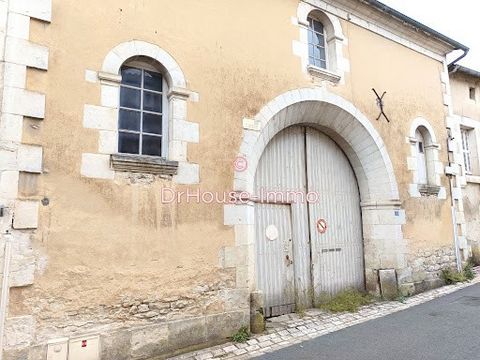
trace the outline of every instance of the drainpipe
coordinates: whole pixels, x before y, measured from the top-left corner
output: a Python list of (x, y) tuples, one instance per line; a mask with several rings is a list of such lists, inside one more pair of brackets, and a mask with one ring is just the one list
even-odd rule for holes
[(451, 64), (448, 64), (447, 68), (449, 72), (455, 72), (456, 70), (456, 63), (463, 59), (465, 57), (466, 57), (469, 52), (470, 49), (468, 48), (459, 48), (456, 50), (462, 50), (463, 52), (463, 54), (461, 55), (450, 63)]
[(0, 360), (4, 359), (3, 358), (3, 350), (4, 334), (6, 319), (6, 313), (8, 301), (9, 291), (9, 280), (11, 257), (12, 235), (8, 231), (2, 236), (5, 240), (4, 256), (3, 277), (1, 292), (0, 303)]
[[(453, 230), (455, 249), (457, 271), (462, 271), (462, 265), (460, 256), (460, 252), (458, 236), (456, 218), (456, 212), (455, 207), (453, 203), (454, 201), (452, 195), (453, 195), (451, 190), (451, 197), (452, 201), (451, 208), (453, 226)], [(453, 182), (453, 180), (451, 177), (450, 180), (450, 187), (452, 191)]]

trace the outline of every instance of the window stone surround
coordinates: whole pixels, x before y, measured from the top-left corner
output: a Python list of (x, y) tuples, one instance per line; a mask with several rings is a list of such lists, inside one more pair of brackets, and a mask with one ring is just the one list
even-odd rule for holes
[[(339, 19), (333, 14), (325, 12), (321, 9), (305, 2), (300, 1), (297, 11), (297, 17), (292, 19), (292, 24), (299, 27), (299, 40), (294, 40), (292, 44), (294, 56), (295, 55), (301, 58), (301, 68), (302, 72), (307, 73), (316, 79), (333, 83), (344, 83), (344, 74), (350, 71), (350, 66), (349, 62), (343, 55), (343, 46), (347, 46), (347, 41), (343, 33)], [(308, 39), (308, 18), (312, 13), (318, 16), (318, 18), (324, 26), (327, 57), (327, 69), (322, 69), (309, 64)]]
[(110, 51), (103, 62), (101, 70), (97, 71), (89, 69), (85, 71), (85, 81), (100, 84), (101, 90), (100, 105), (85, 104), (84, 110), (83, 127), (96, 130), (99, 134), (98, 153), (83, 153), (82, 158), (81, 174), (86, 177), (102, 179), (115, 179), (115, 171), (127, 171), (125, 166), (115, 166), (121, 164), (112, 155), (117, 154), (118, 140), (118, 114), (121, 77), (119, 73), (121, 67), (128, 59), (139, 56), (147, 57), (157, 61), (164, 69), (164, 75), (169, 86), (167, 97), (168, 101), (168, 153), (167, 158), (162, 160), (167, 166), (142, 166), (150, 162), (147, 156), (136, 166), (130, 167), (130, 171), (152, 173), (171, 176), (173, 181), (178, 184), (198, 184), (200, 180), (200, 170), (199, 165), (188, 161), (188, 143), (198, 143), (200, 139), (199, 132), (199, 124), (188, 120), (187, 113), (187, 101), (198, 102), (198, 94), (188, 89), (186, 80), (183, 72), (178, 64), (171, 55), (157, 45), (138, 40), (134, 40), (120, 44)]
[[(418, 198), (424, 196), (435, 196), (439, 199), (444, 200), (447, 198), (446, 188), (441, 186), (441, 178), (444, 174), (444, 168), (443, 164), (439, 159), (439, 153), (441, 148), (437, 141), (433, 128), (426, 119), (419, 117), (412, 121), (409, 132), (409, 136), (406, 139), (406, 143), (409, 145), (410, 155), (407, 159), (407, 168), (412, 174), (412, 182), (409, 186), (409, 193), (411, 197)], [(431, 140), (431, 144), (425, 144), (425, 151), (429, 152), (427, 168), (433, 173), (429, 175), (428, 184), (419, 184), (418, 181), (417, 156), (417, 140), (415, 134), (416, 130), (420, 127), (424, 127), (428, 132)]]

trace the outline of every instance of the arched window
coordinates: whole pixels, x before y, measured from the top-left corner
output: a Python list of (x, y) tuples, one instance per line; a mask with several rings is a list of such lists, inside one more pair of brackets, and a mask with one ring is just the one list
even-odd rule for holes
[(349, 72), (350, 68), (349, 61), (343, 56), (344, 37), (340, 20), (335, 16), (305, 2), (300, 2), (297, 12), (298, 20), (300, 27), (300, 41), (294, 47), (295, 54), (301, 57), (302, 69), (310, 74), (315, 79), (325, 80), (335, 83), (340, 82), (345, 72)]
[[(174, 58), (165, 50), (154, 44), (138, 40), (133, 40), (119, 44), (109, 51), (104, 60), (100, 71), (96, 74), (100, 84), (100, 105), (85, 104), (83, 123), (84, 127), (98, 131), (99, 139), (97, 152), (83, 153), (81, 173), (84, 177), (107, 179), (114, 179), (117, 173), (141, 173), (157, 175), (173, 180), (178, 184), (198, 184), (200, 180), (199, 174), (200, 166), (188, 160), (188, 143), (199, 143), (199, 124), (188, 120), (187, 113), (187, 101), (198, 101), (198, 94), (188, 89), (184, 73)], [(87, 81), (92, 81), (92, 70), (88, 70), (86, 77)]]
[(118, 130), (118, 152), (122, 153), (166, 157), (168, 143), (166, 137), (168, 123), (166, 113), (168, 107), (166, 103), (167, 85), (160, 66), (154, 60), (143, 57), (128, 60), (121, 68), (121, 77)]
[(417, 172), (418, 170), (417, 179), (417, 183), (425, 185), (428, 183), (427, 178), (427, 160), (425, 154), (425, 140), (422, 134), (418, 128), (415, 133), (415, 137), (417, 141), (416, 143), (417, 159)]
[(310, 15), (307, 20), (309, 25), (308, 28), (308, 36), (309, 58), (309, 64), (320, 68), (327, 69), (327, 54), (325, 36), (324, 26), (322, 22), (315, 18)]
[(412, 171), (413, 181), (410, 185), (410, 195), (414, 197), (427, 196), (435, 196), (444, 199), (446, 195), (445, 189), (441, 185), (441, 177), (443, 174), (443, 167), (442, 163), (439, 159), (439, 146), (436, 142), (434, 131), (430, 124), (424, 118), (416, 118), (413, 122), (410, 128), (410, 134), (407, 140), (411, 147), (411, 156), (407, 159), (408, 169)]

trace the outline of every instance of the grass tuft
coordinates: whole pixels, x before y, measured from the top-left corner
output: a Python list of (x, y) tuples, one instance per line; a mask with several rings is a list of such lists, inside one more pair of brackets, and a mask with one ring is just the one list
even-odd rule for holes
[(461, 282), (466, 282), (471, 280), (475, 278), (476, 274), (473, 270), (473, 265), (470, 261), (464, 267), (463, 271), (459, 272), (455, 269), (449, 268), (442, 270), (441, 275), (442, 279), (444, 280), (447, 285), (455, 284)]
[(463, 272), (467, 280), (469, 281), (473, 280), (476, 276), (476, 274), (473, 269), (474, 265), (473, 262), (469, 261), (465, 266), (463, 270)]
[(325, 295), (320, 296), (318, 308), (329, 311), (334, 313), (345, 312), (357, 312), (361, 306), (363, 306), (372, 303), (374, 299), (371, 295), (353, 289), (349, 289), (343, 291), (332, 297)]
[(250, 336), (250, 333), (247, 327), (243, 326), (232, 336), (232, 341), (239, 343), (244, 343), (249, 340)]

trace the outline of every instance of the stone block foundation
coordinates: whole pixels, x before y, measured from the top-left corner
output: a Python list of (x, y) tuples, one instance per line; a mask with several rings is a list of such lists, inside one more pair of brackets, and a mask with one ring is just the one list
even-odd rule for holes
[[(200, 316), (174, 321), (154, 323), (145, 326), (129, 327), (120, 328), (112, 331), (106, 330), (97, 333), (100, 337), (100, 360), (142, 360), (157, 357), (162, 358), (226, 342), (241, 326), (249, 326), (250, 313), (248, 309), (204, 316)], [(45, 360), (47, 355), (47, 342), (41, 344), (31, 345), (27, 348), (4, 350), (4, 360)], [(75, 339), (82, 335), (76, 334)]]

